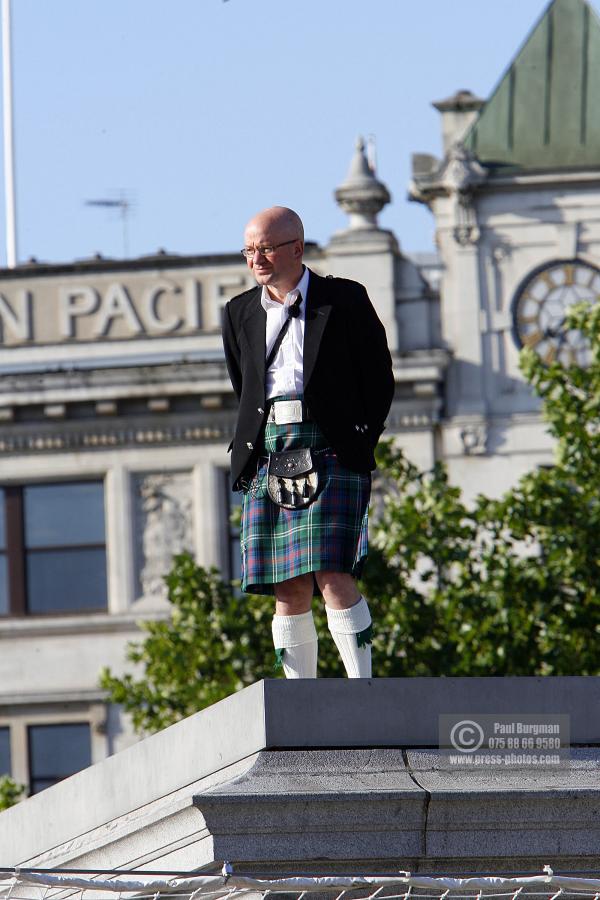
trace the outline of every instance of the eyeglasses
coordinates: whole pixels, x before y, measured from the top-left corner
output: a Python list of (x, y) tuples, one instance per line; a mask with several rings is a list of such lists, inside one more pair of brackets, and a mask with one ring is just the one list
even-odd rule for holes
[(241, 250), (241, 253), (246, 259), (253, 258), (256, 253), (258, 253), (263, 256), (268, 257), (272, 256), (278, 248), (294, 243), (300, 239), (296, 238), (274, 245), (264, 245), (253, 248), (245, 248)]

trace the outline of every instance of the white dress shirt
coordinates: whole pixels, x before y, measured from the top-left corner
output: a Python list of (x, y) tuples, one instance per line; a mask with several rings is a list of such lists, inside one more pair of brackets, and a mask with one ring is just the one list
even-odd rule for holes
[(291, 319), (289, 327), (273, 362), (266, 373), (266, 398), (270, 399), (275, 396), (297, 392), (303, 393), (303, 354), (305, 323), (306, 304), (309, 282), (309, 270), (305, 267), (301, 278), (295, 288), (286, 295), (283, 304), (271, 298), (266, 285), (262, 289), (261, 304), (265, 310), (267, 318), (266, 329), (266, 359), (288, 315), (289, 306), (296, 300), (299, 293), (303, 296), (299, 316)]

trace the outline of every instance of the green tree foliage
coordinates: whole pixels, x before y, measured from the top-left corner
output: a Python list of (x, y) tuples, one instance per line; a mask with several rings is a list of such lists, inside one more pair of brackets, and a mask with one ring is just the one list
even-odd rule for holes
[[(440, 463), (427, 473), (417, 470), (391, 442), (381, 442), (378, 453), (381, 511), (371, 528), (372, 549), (361, 586), (369, 600), (376, 628), (373, 642), (374, 670), (379, 677), (422, 675), (599, 674), (600, 656), (596, 648), (600, 635), (600, 305), (572, 310), (570, 326), (589, 335), (591, 360), (587, 368), (544, 366), (532, 351), (523, 352), (522, 369), (542, 401), (544, 415), (556, 443), (556, 465), (531, 471), (498, 500), (480, 495), (468, 506)], [(213, 572), (198, 567), (188, 553), (177, 557), (167, 580), (171, 610), (169, 621), (143, 623), (144, 642), (129, 645), (128, 658), (144, 675), (116, 677), (105, 669), (101, 682), (113, 701), (124, 705), (139, 731), (157, 730), (261, 678), (273, 676), (271, 632), (272, 598), (238, 596)], [(319, 676), (338, 676), (343, 674), (320, 604), (315, 604), (315, 619), (320, 637)]]
[(0, 775), (0, 811), (6, 810), (17, 803), (24, 793), (24, 786), (17, 784), (9, 775)]
[(544, 365), (533, 351), (522, 352), (522, 370), (542, 400), (544, 417), (556, 442), (554, 467), (531, 470), (497, 501), (480, 495), (471, 506), (462, 502), (460, 490), (449, 484), (443, 465), (436, 465), (431, 473), (421, 473), (387, 443), (380, 449), (380, 464), (388, 486), (382, 516), (373, 531), (378, 554), (377, 565), (367, 573), (372, 595), (385, 600), (379, 627), (389, 638), (384, 657), (378, 661), (378, 674), (428, 675), (599, 674), (600, 654), (597, 649), (600, 619), (600, 305), (576, 307), (569, 315), (568, 327), (581, 330), (590, 340), (590, 358), (587, 367)]

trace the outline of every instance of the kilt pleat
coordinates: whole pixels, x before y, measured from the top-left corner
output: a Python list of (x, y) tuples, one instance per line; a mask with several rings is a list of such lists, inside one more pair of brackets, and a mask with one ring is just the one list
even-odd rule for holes
[[(267, 458), (261, 458), (257, 472), (243, 495), (241, 537), (242, 559), (242, 590), (249, 593), (274, 594), (273, 585), (299, 575), (325, 570), (349, 573), (359, 577), (367, 553), (368, 541), (368, 507), (370, 496), (371, 478), (369, 473), (357, 473), (340, 465), (334, 452), (327, 447), (325, 438), (314, 423), (306, 422), (286, 425), (266, 424), (264, 439), (264, 453), (311, 447), (317, 460), (322, 487), (316, 500), (305, 509), (289, 510), (276, 506), (268, 496), (266, 486)], [(284, 399), (293, 399), (299, 395), (285, 395)]]

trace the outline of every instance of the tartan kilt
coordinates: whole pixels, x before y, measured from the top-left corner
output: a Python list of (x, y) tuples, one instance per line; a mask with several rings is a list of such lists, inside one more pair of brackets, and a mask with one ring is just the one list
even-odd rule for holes
[[(267, 493), (267, 460), (261, 456), (257, 473), (244, 493), (242, 503), (241, 547), (242, 553), (242, 591), (255, 594), (274, 594), (273, 585), (303, 574), (324, 570), (349, 573), (356, 577), (360, 575), (367, 554), (368, 540), (368, 509), (371, 485), (370, 473), (357, 473), (340, 465), (334, 452), (327, 446), (323, 434), (314, 423), (305, 422), (284, 425), (266, 424), (264, 439), (264, 454), (309, 447), (315, 452), (321, 488), (317, 499), (305, 509), (285, 510), (272, 502)], [(284, 399), (292, 399), (299, 395), (285, 395)]]

